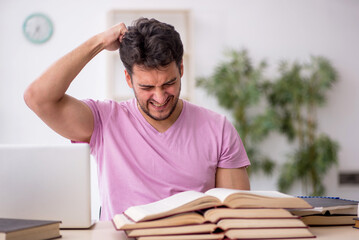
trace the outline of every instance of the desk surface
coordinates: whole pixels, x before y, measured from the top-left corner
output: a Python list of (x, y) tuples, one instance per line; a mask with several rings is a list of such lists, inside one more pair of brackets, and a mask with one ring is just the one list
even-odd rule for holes
[[(73, 239), (82, 240), (80, 239), (89, 240), (87, 239), (96, 240), (104, 240), (102, 239), (111, 240), (127, 240), (126, 235), (121, 231), (116, 231), (112, 223), (108, 221), (109, 222), (99, 222), (95, 224), (95, 226), (90, 229), (86, 230), (61, 230), (62, 239)], [(359, 229), (355, 229), (350, 226), (337, 226), (333, 227), (311, 227), (310, 230), (315, 236), (316, 234), (318, 240), (335, 240), (342, 239), (340, 240), (353, 239), (359, 239)]]

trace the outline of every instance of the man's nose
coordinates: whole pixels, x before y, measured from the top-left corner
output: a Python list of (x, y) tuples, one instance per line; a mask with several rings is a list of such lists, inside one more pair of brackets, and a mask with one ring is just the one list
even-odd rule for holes
[(157, 103), (162, 104), (166, 101), (167, 97), (167, 95), (165, 91), (163, 90), (165, 89), (160, 88), (156, 88), (154, 93), (154, 97), (153, 98)]

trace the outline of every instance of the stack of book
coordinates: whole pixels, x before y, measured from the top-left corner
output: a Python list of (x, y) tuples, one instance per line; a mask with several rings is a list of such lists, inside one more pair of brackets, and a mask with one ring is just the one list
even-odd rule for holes
[(297, 216), (300, 216), (303, 222), (308, 225), (312, 226), (341, 225), (354, 225), (355, 221), (354, 218), (357, 217), (358, 210), (358, 206), (359, 202), (352, 200), (342, 199), (338, 197), (318, 197), (304, 196), (306, 197), (301, 197), (311, 205), (313, 206), (313, 209), (304, 209), (292, 210), (291, 213)]
[(296, 238), (313, 238), (315, 237), (301, 220), (298, 216), (293, 216), (286, 208), (305, 209), (312, 208), (310, 204), (300, 198), (293, 197), (276, 191), (245, 191), (219, 188), (215, 188), (204, 193), (189, 191), (179, 193), (172, 196), (153, 203), (131, 207), (122, 214), (115, 215), (112, 222), (117, 230), (124, 230), (128, 237), (132, 237), (138, 240), (174, 240), (189, 239), (193, 240), (202, 239), (251, 239)]

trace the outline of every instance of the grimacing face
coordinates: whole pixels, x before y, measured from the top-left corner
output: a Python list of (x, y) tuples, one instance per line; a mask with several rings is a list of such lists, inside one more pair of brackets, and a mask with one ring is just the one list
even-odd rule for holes
[(165, 67), (162, 67), (158, 69), (147, 69), (134, 65), (132, 77), (125, 70), (126, 79), (127, 83), (133, 90), (139, 106), (143, 113), (152, 119), (158, 121), (162, 121), (168, 119), (175, 110), (178, 102), (181, 88), (181, 78), (183, 74), (183, 64), (181, 63), (180, 70), (177, 65), (174, 61)]

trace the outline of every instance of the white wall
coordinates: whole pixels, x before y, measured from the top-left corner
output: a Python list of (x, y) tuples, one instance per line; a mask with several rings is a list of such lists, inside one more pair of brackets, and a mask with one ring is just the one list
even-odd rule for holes
[[(106, 29), (106, 13), (113, 9), (188, 9), (192, 10), (193, 30), (193, 41), (195, 76), (209, 76), (213, 68), (223, 57), (224, 50), (228, 48), (247, 48), (254, 61), (266, 59), (269, 63), (268, 75), (274, 75), (279, 59), (306, 61), (311, 54), (324, 56), (330, 59), (340, 75), (340, 80), (330, 93), (328, 104), (319, 111), (320, 129), (326, 132), (340, 143), (339, 166), (331, 171), (326, 178), (327, 194), (355, 199), (359, 199), (359, 186), (339, 186), (337, 179), (338, 171), (359, 171), (357, 142), (359, 115), (359, 73), (358, 69), (359, 49), (359, 1), (351, 0), (225, 0), (219, 1), (197, 0), (183, 0), (179, 1), (157, 0), (150, 1), (92, 0), (31, 0), (0, 0), (0, 7), (0, 143), (34, 143), (39, 144), (54, 143), (67, 143), (68, 141), (54, 133), (35, 116), (24, 104), (22, 95), (27, 85), (38, 76), (55, 60), (91, 36)], [(102, 52), (82, 71), (69, 90), (69, 94), (79, 98), (87, 98), (106, 99), (106, 56)], [(26, 17), (33, 12), (43, 12), (53, 20), (55, 31), (50, 41), (42, 45), (35, 45), (28, 42), (22, 34), (22, 24)], [(274, 136), (262, 147), (280, 162), (284, 162), (288, 147), (284, 139), (278, 136)], [(230, 115), (216, 104), (216, 100), (207, 96), (202, 89), (195, 89), (195, 103), (213, 109), (230, 117)], [(276, 173), (271, 177), (253, 176), (251, 180), (253, 189), (276, 189)], [(301, 195), (300, 184), (291, 193)]]

